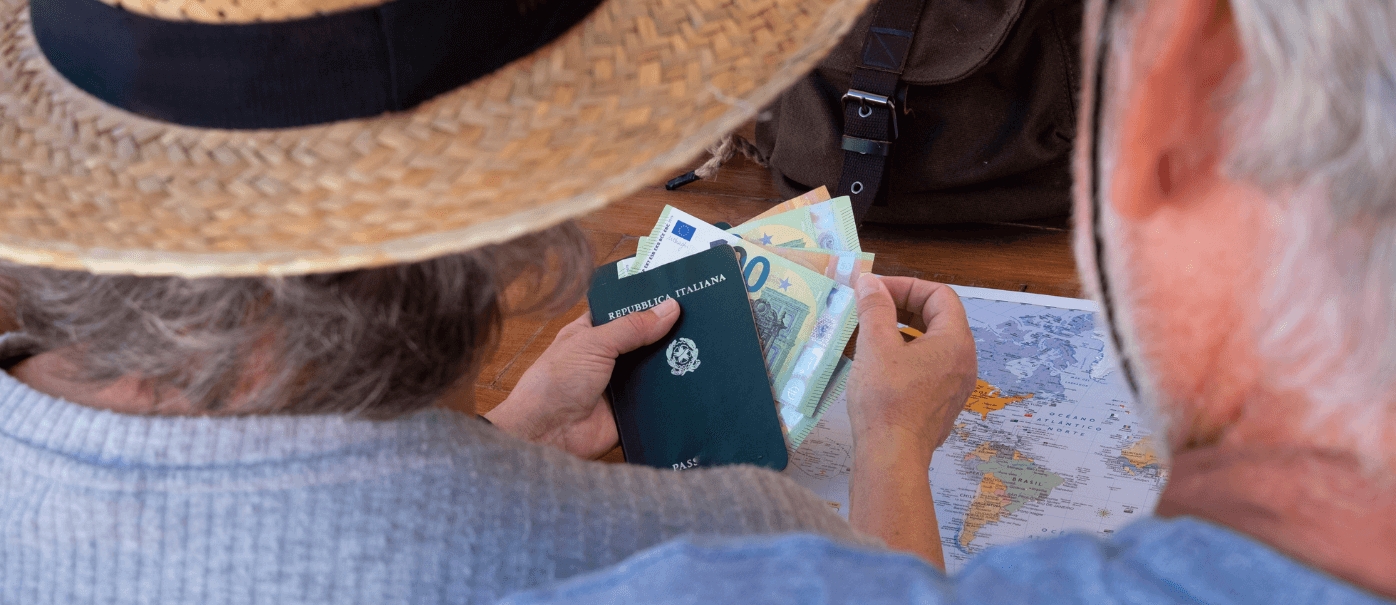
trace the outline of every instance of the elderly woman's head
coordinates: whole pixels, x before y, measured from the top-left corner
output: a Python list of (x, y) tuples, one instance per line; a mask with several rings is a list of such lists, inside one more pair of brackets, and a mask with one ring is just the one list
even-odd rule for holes
[[(4, 304), (39, 345), (56, 352), (22, 365), (60, 358), (65, 374), (91, 382), (120, 378), (126, 392), (145, 393), (194, 411), (354, 412), (381, 417), (422, 407), (479, 364), (505, 310), (569, 300), (592, 267), (576, 227), (556, 225), (591, 212), (676, 169), (808, 71), (851, 27), (865, 0), (804, 0), (762, 4), (720, 3), (698, 10), (661, 10), (649, 0), (598, 7), (602, 0), (468, 3), (359, 0), (223, 3), (156, 1), (36, 3), (0, 0), (0, 256), (13, 264), (0, 269)], [(685, 40), (655, 56), (648, 48), (655, 31)], [(500, 294), (517, 277), (531, 275), (512, 298)], [(726, 27), (689, 31), (697, 19)], [(715, 46), (745, 49), (714, 58)]]
[(410, 264), (290, 277), (186, 278), (107, 275), (0, 263), (0, 294), (22, 333), (35, 340), (39, 349), (60, 352), (73, 371), (67, 379), (99, 385), (121, 378), (133, 379), (157, 401), (150, 412), (161, 413), (161, 401), (176, 393), (195, 413), (351, 413), (370, 418), (389, 417), (430, 406), (455, 382), (472, 377), (491, 350), (504, 314), (570, 306), (590, 275), (591, 257), (585, 236), (570, 222), (513, 241)]

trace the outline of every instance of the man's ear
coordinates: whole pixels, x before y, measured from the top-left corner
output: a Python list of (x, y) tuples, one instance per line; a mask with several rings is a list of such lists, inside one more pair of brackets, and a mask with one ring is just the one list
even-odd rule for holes
[(1173, 0), (1143, 3), (1145, 13), (1137, 19), (1126, 68), (1116, 71), (1124, 80), (1113, 88), (1120, 93), (1109, 101), (1117, 104), (1120, 132), (1118, 159), (1112, 180), (1111, 203), (1119, 214), (1136, 220), (1167, 206), (1185, 205), (1198, 200), (1219, 178), (1226, 95), (1234, 90), (1232, 77), (1240, 68), (1242, 56), (1231, 12), (1227, 0)]

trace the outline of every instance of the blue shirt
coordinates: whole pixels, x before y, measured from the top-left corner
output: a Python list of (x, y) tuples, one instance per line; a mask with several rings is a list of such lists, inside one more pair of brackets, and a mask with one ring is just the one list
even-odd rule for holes
[(687, 537), (643, 552), (613, 567), (544, 589), (515, 595), (504, 602), (516, 605), (543, 603), (719, 603), (820, 604), (937, 603), (1052, 604), (1161, 604), (1165, 603), (1351, 605), (1394, 604), (1297, 562), (1246, 536), (1192, 518), (1147, 519), (1134, 523), (1105, 541), (1086, 535), (1071, 535), (986, 550), (952, 579), (914, 556), (840, 544), (825, 538), (807, 535), (728, 539)]

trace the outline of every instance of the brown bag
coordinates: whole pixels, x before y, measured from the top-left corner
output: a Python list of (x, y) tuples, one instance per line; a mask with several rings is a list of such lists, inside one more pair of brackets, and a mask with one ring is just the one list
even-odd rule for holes
[[(877, 197), (866, 217), (867, 221), (921, 224), (1032, 219), (1067, 214), (1070, 207), (1070, 164), (1078, 104), (1081, 0), (925, 0), (904, 64), (894, 110), (897, 135), (891, 144)], [(845, 100), (852, 72), (859, 64), (876, 4), (816, 70), (780, 96), (769, 109), (771, 119), (757, 122), (755, 145), (769, 163), (775, 183), (788, 198), (825, 184), (834, 190), (839, 182), (848, 143), (844, 136)]]

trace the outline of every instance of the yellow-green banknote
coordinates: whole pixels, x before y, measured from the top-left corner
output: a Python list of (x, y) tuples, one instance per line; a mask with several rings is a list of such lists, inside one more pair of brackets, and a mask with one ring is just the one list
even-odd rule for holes
[(793, 452), (799, 447), (823, 417), (825, 413), (834, 402), (840, 399), (846, 399), (846, 392), (852, 361), (849, 357), (840, 357), (830, 382), (820, 398), (813, 413), (807, 416), (792, 407), (782, 405), (780, 409), (782, 422), (787, 432), (789, 448)]
[(759, 219), (752, 219), (727, 231), (765, 247), (777, 246), (799, 248), (815, 248), (844, 251), (861, 251), (856, 222), (848, 196), (844, 196)]
[(654, 228), (638, 252), (630, 271), (631, 275), (724, 244), (732, 245), (737, 252), (774, 392), (779, 404), (795, 407), (802, 414), (812, 414), (836, 367), (837, 361), (857, 323), (853, 289), (671, 207), (666, 207)]

